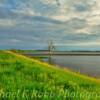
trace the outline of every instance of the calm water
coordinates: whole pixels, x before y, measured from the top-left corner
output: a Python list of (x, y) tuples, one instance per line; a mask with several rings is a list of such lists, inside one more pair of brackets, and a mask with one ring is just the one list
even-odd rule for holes
[[(52, 64), (62, 66), (60, 67), (64, 67), (72, 70), (78, 72), (91, 76), (95, 77), (100, 78), (100, 56), (95, 56), (97, 55), (91, 56), (93, 55), (89, 56), (84, 55), (86, 56), (79, 55), (81, 56), (76, 55), (78, 56), (72, 55), (71, 57), (70, 55), (68, 56), (69, 55), (65, 56), (61, 56), (63, 55), (57, 56), (59, 55), (55, 56), (52, 55), (51, 57), (42, 58), (43, 60), (44, 61), (45, 61)], [(38, 57), (38, 55), (31, 54), (32, 57)], [(27, 57), (29, 55), (30, 57), (30, 54), (27, 54)], [(43, 53), (42, 56), (44, 57), (46, 56), (43, 56)], [(48, 59), (49, 58), (51, 59)]]
[(87, 74), (87, 75), (96, 77), (100, 78), (100, 56), (52, 56), (50, 60), (52, 64), (60, 65), (62, 67), (66, 67), (72, 70), (82, 73)]

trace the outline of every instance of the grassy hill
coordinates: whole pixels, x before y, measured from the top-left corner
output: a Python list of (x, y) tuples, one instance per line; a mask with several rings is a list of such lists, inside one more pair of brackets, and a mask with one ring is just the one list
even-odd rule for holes
[(13, 53), (9, 51), (0, 51), (0, 100), (100, 100), (100, 80), (98, 79), (92, 78), (72, 72), (66, 69), (61, 69), (57, 67), (40, 62), (34, 59), (29, 58), (16, 54)]

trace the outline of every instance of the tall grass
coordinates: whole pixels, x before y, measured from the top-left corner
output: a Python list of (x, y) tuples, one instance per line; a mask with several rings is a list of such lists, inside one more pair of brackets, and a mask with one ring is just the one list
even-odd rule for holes
[(100, 98), (100, 81), (93, 78), (91, 78), (78, 74), (71, 72), (67, 70), (63, 70), (58, 68), (55, 68), (55, 66), (52, 66), (45, 63), (40, 62), (36, 60), (32, 59), (5, 51), (0, 51), (0, 100), (99, 100)]

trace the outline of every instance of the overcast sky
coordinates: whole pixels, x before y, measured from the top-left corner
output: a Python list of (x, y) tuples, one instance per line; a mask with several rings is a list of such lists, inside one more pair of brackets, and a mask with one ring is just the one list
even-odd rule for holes
[(19, 49), (34, 49), (45, 48), (48, 43), (49, 40), (54, 42), (54, 45), (58, 46), (61, 48), (68, 50), (75, 50), (79, 49), (84, 50), (100, 50), (100, 0), (0, 0), (0, 49), (14, 48)]

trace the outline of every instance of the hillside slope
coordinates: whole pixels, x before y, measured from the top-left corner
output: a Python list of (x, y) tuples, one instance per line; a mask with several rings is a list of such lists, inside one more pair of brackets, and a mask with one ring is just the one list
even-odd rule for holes
[(7, 51), (0, 51), (0, 100), (2, 99), (5, 100), (99, 100), (100, 98), (100, 80), (99, 80), (78, 74), (71, 72), (67, 70), (63, 70), (57, 67), (49, 65), (45, 63), (40, 62), (36, 60), (32, 59)]

